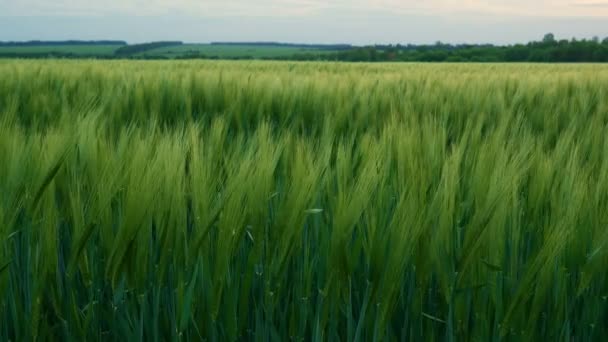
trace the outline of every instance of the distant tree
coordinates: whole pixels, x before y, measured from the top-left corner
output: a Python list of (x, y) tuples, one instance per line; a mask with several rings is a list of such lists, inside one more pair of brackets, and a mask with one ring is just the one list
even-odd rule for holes
[(602, 44), (604, 44), (608, 45), (608, 37), (607, 37), (602, 40)]
[(598, 36), (594, 36), (591, 41), (595, 43), (599, 43), (600, 41)]
[(554, 43), (556, 41), (553, 33), (548, 33), (544, 35), (543, 42), (545, 43)]

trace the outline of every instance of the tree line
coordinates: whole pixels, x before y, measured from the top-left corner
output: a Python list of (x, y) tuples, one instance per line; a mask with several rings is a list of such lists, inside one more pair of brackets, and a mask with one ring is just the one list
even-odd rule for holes
[(602, 40), (598, 38), (578, 40), (556, 40), (552, 34), (547, 34), (542, 41), (536, 41), (525, 44), (519, 44), (504, 46), (497, 46), (489, 44), (481, 45), (454, 45), (438, 42), (433, 45), (379, 45), (362, 47), (323, 56), (316, 56), (312, 54), (301, 54), (293, 57), (300, 60), (308, 60), (327, 59), (339, 61), (363, 61), (368, 62), (391, 61), (424, 62), (608, 62), (608, 37)]
[(211, 42), (210, 45), (238, 46), (249, 46), (272, 47), (278, 47), (301, 48), (307, 49), (330, 50), (348, 50), (353, 48), (353, 45), (349, 44), (310, 44), (292, 43), (270, 42)]

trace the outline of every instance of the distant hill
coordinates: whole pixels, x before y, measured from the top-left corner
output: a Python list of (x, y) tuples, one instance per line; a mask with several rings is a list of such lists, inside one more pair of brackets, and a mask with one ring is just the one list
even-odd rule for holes
[(124, 42), (114, 41), (102, 41), (88, 42), (78, 41), (74, 42), (66, 41), (61, 42), (36, 42), (14, 43), (4, 43), (0, 44), (0, 57), (9, 58), (105, 58), (114, 58), (116, 49), (126, 46)]
[(347, 51), (342, 49), (331, 49), (324, 45), (322, 49), (308, 46), (304, 47), (296, 44), (271, 44), (267, 45), (262, 43), (253, 44), (237, 43), (222, 44), (217, 42), (210, 44), (185, 44), (174, 46), (166, 46), (154, 49), (150, 49), (132, 56), (138, 58), (149, 58), (154, 59), (158, 58), (179, 59), (242, 59), (290, 59), (292, 56), (305, 54), (315, 56), (333, 54), (342, 51)]
[(176, 46), (183, 45), (183, 42), (179, 41), (160, 41), (158, 42), (154, 42), (138, 44), (130, 45), (125, 46), (118, 49), (115, 53), (118, 56), (130, 56), (135, 54), (144, 52), (155, 49), (166, 47)]

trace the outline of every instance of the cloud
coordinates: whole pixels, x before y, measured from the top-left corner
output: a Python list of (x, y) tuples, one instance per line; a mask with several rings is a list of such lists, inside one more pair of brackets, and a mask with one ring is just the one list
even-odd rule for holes
[(377, 13), (398, 15), (418, 14), (446, 16), (459, 15), (527, 16), (548, 17), (608, 17), (608, 1), (536, 0), (513, 0), (507, 2), (503, 0), (428, 0), (424, 1), (404, 0), (267, 0), (95, 0), (0, 0), (0, 13), (6, 16), (103, 16), (110, 15), (149, 16), (171, 14), (184, 14), (202, 17), (277, 17), (281, 18), (332, 15), (338, 16), (347, 14), (372, 15)]

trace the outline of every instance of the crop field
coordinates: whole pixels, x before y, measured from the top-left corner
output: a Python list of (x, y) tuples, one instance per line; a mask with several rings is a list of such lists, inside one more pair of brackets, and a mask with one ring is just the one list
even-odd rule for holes
[(116, 50), (121, 46), (119, 45), (38, 45), (36, 46), (0, 46), (0, 55), (21, 54), (35, 54), (46, 55), (55, 53), (66, 54), (72, 54), (81, 56), (102, 55), (113, 55)]
[(608, 81), (608, 65), (455, 64), (368, 64), (178, 61), (1, 61), (0, 73), (0, 340), (257, 341), (592, 341), (608, 336)]
[(318, 55), (336, 52), (335, 50), (329, 50), (313, 48), (308, 48), (281, 46), (238, 45), (206, 44), (185, 44), (181, 45), (158, 48), (140, 53), (139, 55), (156, 56), (172, 58), (186, 55), (199, 54), (209, 57), (226, 58), (242, 58), (246, 57), (257, 58), (269, 58), (288, 57), (299, 54), (314, 54)]

